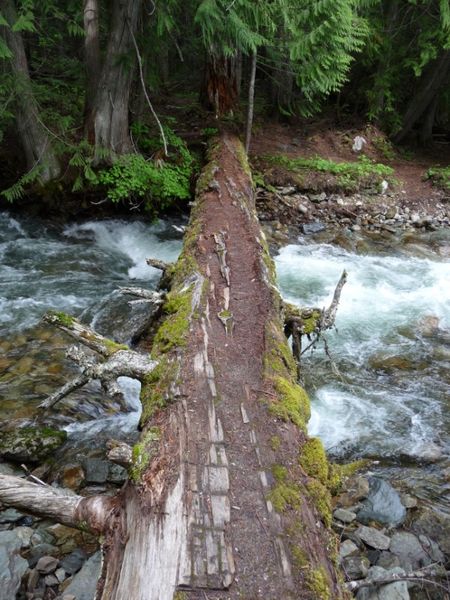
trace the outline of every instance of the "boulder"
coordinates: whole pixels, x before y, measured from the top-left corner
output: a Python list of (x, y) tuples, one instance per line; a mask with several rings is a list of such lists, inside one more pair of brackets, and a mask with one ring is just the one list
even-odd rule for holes
[(91, 556), (80, 571), (74, 576), (72, 581), (69, 586), (65, 589), (63, 597), (72, 596), (76, 598), (76, 600), (94, 600), (96, 591), (97, 582), (99, 578), (101, 569), (101, 553), (98, 552)]
[(435, 543), (425, 536), (421, 536), (421, 540), (413, 534), (408, 532), (396, 532), (392, 537), (390, 547), (390, 551), (399, 559), (401, 567), (408, 571), (413, 571), (436, 562), (444, 562), (444, 556)]
[(50, 455), (65, 442), (67, 435), (65, 431), (59, 431), (48, 428), (31, 428), (27, 427), (11, 431), (0, 433), (0, 457), (17, 462), (34, 463), (42, 461)]
[(23, 577), (28, 568), (28, 562), (18, 554), (22, 546), (22, 540), (16, 535), (14, 531), (2, 531), (0, 534), (0, 600), (11, 600), (15, 598)]
[(378, 477), (369, 477), (369, 493), (367, 498), (362, 503), (362, 507), (358, 514), (358, 521), (365, 524), (375, 521), (382, 524), (392, 526), (397, 526), (403, 523), (406, 517), (406, 510), (396, 490), (386, 481)]
[[(410, 596), (408, 591), (407, 582), (403, 581), (392, 583), (377, 587), (373, 587), (361, 588), (356, 595), (357, 600), (409, 600)], [(369, 568), (368, 577), (376, 581), (390, 576), (395, 574), (404, 575), (405, 571), (397, 567), (389, 570), (384, 569), (378, 566)]]

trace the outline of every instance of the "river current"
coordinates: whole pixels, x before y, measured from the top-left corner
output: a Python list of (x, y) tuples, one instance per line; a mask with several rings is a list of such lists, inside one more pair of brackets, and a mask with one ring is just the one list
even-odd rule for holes
[[(449, 232), (436, 232), (432, 238), (418, 236), (407, 244), (365, 244), (363, 252), (356, 253), (324, 242), (300, 239), (298, 243), (281, 249), (275, 259), (283, 297), (300, 306), (327, 306), (343, 268), (348, 271), (348, 281), (343, 290), (336, 320), (336, 329), (326, 335), (334, 367), (320, 345), (303, 357), (304, 382), (313, 402), (309, 433), (320, 437), (333, 458), (346, 461), (365, 456), (380, 462), (377, 468), (416, 487), (416, 494), (450, 512), (450, 499), (440, 471), (449, 466), (450, 396), (450, 265), (442, 249), (449, 248)], [(67, 363), (61, 372), (59, 365), (66, 341), (38, 323), (44, 311), (51, 309), (68, 312), (111, 334), (108, 328), (115, 319), (108, 307), (117, 300), (117, 287), (133, 284), (155, 288), (160, 273), (146, 265), (145, 258), (151, 256), (167, 261), (175, 260), (181, 248), (179, 228), (176, 223), (108, 220), (61, 226), (1, 213), (0, 222), (0, 420), (14, 420), (19, 424), (31, 419), (38, 403), (76, 370)], [(94, 386), (76, 404), (68, 399), (62, 423), (72, 436), (96, 435), (103, 430), (134, 430), (139, 417), (138, 384), (124, 379), (128, 412), (106, 403), (99, 388)]]

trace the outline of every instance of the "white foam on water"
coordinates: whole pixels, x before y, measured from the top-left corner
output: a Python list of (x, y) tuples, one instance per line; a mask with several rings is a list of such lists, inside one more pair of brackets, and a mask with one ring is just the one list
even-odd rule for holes
[[(335, 449), (348, 444), (355, 446), (361, 454), (394, 455), (399, 452), (416, 455), (445, 435), (445, 413), (443, 383), (433, 379), (432, 369), (422, 373), (413, 369), (404, 374), (376, 371), (370, 367), (370, 357), (406, 356), (412, 360), (424, 352), (424, 344), (432, 342), (416, 339), (415, 334), (422, 318), (432, 315), (439, 318), (441, 329), (450, 328), (450, 264), (441, 261), (401, 256), (362, 256), (325, 244), (312, 245), (291, 245), (281, 249), (276, 261), (281, 291), (287, 300), (301, 306), (328, 307), (342, 271), (347, 270), (349, 279), (343, 289), (336, 319), (337, 332), (327, 333), (334, 360), (342, 369), (344, 383), (330, 372), (324, 377), (327, 383), (312, 391), (312, 416), (309, 426), (310, 433), (321, 437), (326, 447)], [(314, 369), (316, 359), (326, 360), (319, 350), (306, 368)], [(401, 327), (411, 330), (411, 337), (402, 336)]]
[(117, 380), (122, 390), (125, 402), (129, 411), (128, 412), (87, 421), (82, 423), (75, 422), (65, 426), (64, 428), (70, 438), (89, 437), (94, 437), (102, 433), (107, 433), (112, 437), (116, 434), (124, 434), (136, 431), (142, 411), (140, 400), (141, 383), (137, 380), (126, 377), (119, 377)]
[(166, 262), (172, 262), (176, 260), (181, 249), (181, 240), (167, 240), (162, 242), (158, 235), (166, 229), (166, 225), (161, 222), (150, 225), (137, 221), (130, 223), (116, 220), (108, 221), (93, 221), (77, 225), (73, 225), (65, 229), (65, 235), (69, 237), (77, 237), (83, 232), (91, 232), (94, 236), (95, 242), (98, 247), (108, 252), (115, 253), (126, 256), (133, 265), (128, 269), (128, 274), (131, 279), (148, 280), (154, 278), (157, 271), (146, 264), (146, 258), (157, 258)]

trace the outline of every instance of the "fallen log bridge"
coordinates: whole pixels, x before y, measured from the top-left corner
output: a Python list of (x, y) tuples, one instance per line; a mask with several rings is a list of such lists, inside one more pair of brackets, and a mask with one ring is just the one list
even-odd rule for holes
[[(251, 177), (242, 144), (233, 135), (225, 134), (210, 148), (209, 161), (198, 181), (196, 196), (181, 255), (175, 265), (159, 265), (168, 277), (170, 289), (162, 299), (161, 323), (153, 338), (151, 357), (140, 357), (135, 375), (142, 380), (141, 440), (133, 449), (112, 447), (110, 456), (129, 467), (129, 480), (117, 497), (64, 497), (61, 491), (0, 475), (0, 501), (103, 534), (103, 566), (97, 596), (103, 600), (244, 600), (334, 600), (347, 597), (335, 569), (336, 539), (330, 530), (331, 518), (330, 489), (337, 481), (319, 441), (305, 434), (310, 411), (307, 395), (297, 383), (297, 366), (284, 333), (283, 305), (276, 285), (274, 266), (255, 212)], [(106, 345), (102, 355), (103, 365), (129, 351)], [(102, 376), (101, 367), (91, 367), (78, 357), (87, 375)], [(92, 342), (95, 335), (87, 331), (78, 338)], [(79, 327), (73, 322), (66, 324), (68, 330)]]

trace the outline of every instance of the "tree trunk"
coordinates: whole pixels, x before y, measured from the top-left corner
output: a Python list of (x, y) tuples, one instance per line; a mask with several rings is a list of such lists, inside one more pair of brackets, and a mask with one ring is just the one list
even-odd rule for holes
[(95, 100), (101, 72), (100, 44), (99, 35), (99, 13), (98, 0), (84, 0), (84, 20), (85, 42), (84, 40), (85, 56), (86, 82), (84, 116), (85, 114), (85, 135), (92, 145), (95, 141), (93, 115)]
[(135, 51), (133, 45), (133, 36), (136, 31), (138, 19), (142, 4), (142, 0), (115, 0), (113, 6), (111, 30), (101, 76), (97, 88), (96, 98), (92, 118), (94, 125), (96, 156), (97, 162), (101, 161), (106, 153), (112, 158), (117, 155), (130, 152), (132, 147), (129, 131), (129, 101), (135, 61)]
[[(330, 552), (337, 542), (330, 531), (331, 509), (328, 487), (330, 472), (322, 447), (311, 461), (311, 449), (319, 447), (305, 435), (309, 411), (308, 397), (296, 381), (296, 366), (282, 329), (282, 303), (275, 282), (274, 266), (256, 216), (251, 178), (243, 147), (235, 137), (226, 134), (211, 147), (210, 162), (201, 175), (182, 254), (171, 272), (171, 288), (163, 307), (163, 320), (153, 340), (151, 356), (159, 364), (142, 385), (141, 398), (143, 406), (141, 441), (133, 448), (129, 482), (112, 503), (95, 500), (94, 523), (108, 523), (104, 531), (104, 564), (97, 595), (104, 600), (171, 600), (182, 597), (186, 600), (253, 599), (278, 600), (342, 598)], [(85, 522), (90, 523), (89, 507), (83, 504)], [(0, 486), (0, 501), (12, 503)]]
[(13, 32), (12, 25), (17, 21), (17, 14), (13, 0), (0, 0), (0, 9), (2, 14), (7, 20), (11, 27), (0, 27), (0, 31), (4, 34), (8, 46), (12, 54), (11, 66), (14, 77), (15, 92), (16, 120), (19, 133), (27, 161), (28, 170), (39, 168), (39, 178), (44, 185), (60, 175), (60, 169), (59, 162), (54, 152), (50, 141), (48, 132), (40, 119), (38, 106), (33, 93), (31, 80), (23, 40), (20, 32)]
[(257, 59), (257, 54), (255, 51), (252, 56), (251, 66), (251, 70), (249, 86), (248, 104), (247, 121), (246, 128), (245, 149), (248, 156), (250, 146), (254, 113), (254, 106), (255, 84), (256, 73)]
[(207, 57), (205, 69), (205, 74), (200, 97), (201, 103), (209, 110), (213, 110), (217, 118), (232, 113), (236, 109), (238, 101), (238, 82), (237, 75), (238, 57), (232, 57), (218, 56), (211, 52)]
[(433, 101), (440, 91), (446, 85), (450, 71), (450, 50), (445, 50), (435, 62), (427, 70), (418, 85), (417, 90), (410, 102), (405, 114), (401, 131), (394, 136), (394, 142), (398, 143), (404, 140), (410, 133), (414, 126), (429, 108), (433, 106)]

